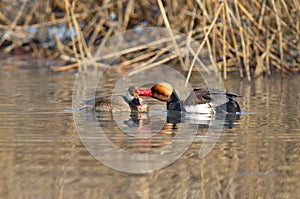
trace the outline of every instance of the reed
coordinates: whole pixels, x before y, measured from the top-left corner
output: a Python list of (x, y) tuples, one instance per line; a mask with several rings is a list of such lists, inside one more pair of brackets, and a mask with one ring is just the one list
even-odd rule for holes
[[(56, 71), (70, 70), (77, 67), (85, 71), (85, 64), (98, 62), (93, 57), (91, 52), (98, 46), (104, 44), (110, 36), (139, 26), (160, 27), (166, 27), (185, 34), (190, 38), (197, 40), (207, 49), (208, 56), (212, 58), (224, 78), (231, 75), (233, 71), (237, 71), (241, 76), (250, 80), (254, 77), (264, 74), (269, 75), (277, 71), (283, 73), (300, 71), (300, 4), (298, 0), (258, 0), (248, 1), (226, 0), (222, 1), (216, 0), (185, 0), (179, 1), (155, 0), (151, 1), (145, 0), (100, 0), (51, 0), (45, 1), (35, 0), (29, 1), (5, 0), (0, 2), (0, 48), (3, 54), (24, 53), (62, 59), (70, 65), (52, 67)], [(126, 51), (117, 64), (118, 68), (136, 67), (140, 70), (144, 67), (152, 67), (141, 63), (149, 63), (153, 60), (158, 59), (164, 63), (172, 61), (180, 66), (183, 71), (191, 71), (194, 63), (188, 63), (179, 56), (167, 55), (162, 51), (136, 47)], [(172, 46), (168, 46), (179, 53), (182, 46), (188, 45), (188, 41), (184, 44), (177, 44), (174, 35), (170, 34), (170, 38), (173, 39)], [(134, 52), (134, 56), (124, 56), (129, 52)]]

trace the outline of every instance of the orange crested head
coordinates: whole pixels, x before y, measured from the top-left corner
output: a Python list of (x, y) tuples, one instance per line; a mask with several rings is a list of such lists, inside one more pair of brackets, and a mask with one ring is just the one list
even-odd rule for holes
[(165, 82), (161, 82), (156, 84), (151, 88), (152, 93), (152, 97), (161, 101), (170, 101), (173, 91), (173, 87), (169, 84)]

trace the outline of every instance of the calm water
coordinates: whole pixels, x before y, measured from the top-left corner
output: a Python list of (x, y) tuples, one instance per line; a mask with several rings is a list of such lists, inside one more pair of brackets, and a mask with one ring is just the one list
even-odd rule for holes
[[(159, 170), (143, 174), (135, 174), (118, 171), (106, 166), (100, 162), (85, 148), (75, 127), (72, 109), (72, 91), (74, 80), (74, 73), (50, 73), (44, 70), (1, 70), (0, 75), (0, 144), (0, 169), (0, 198), (119, 198), (120, 194), (124, 198), (298, 198), (300, 193), (300, 97), (299, 76), (279, 77), (262, 77), (250, 83), (236, 79), (226, 81), (225, 86), (230, 91), (245, 96), (239, 100), (242, 109), (247, 113), (240, 116), (239, 120), (226, 120), (225, 127), (220, 134), (208, 137), (208, 143), (216, 142), (211, 151), (203, 158), (199, 158), (199, 150), (203, 145), (207, 130), (207, 124), (201, 120), (197, 135), (190, 134), (188, 129), (186, 135), (180, 133), (178, 129), (183, 128), (187, 129), (192, 128), (195, 122), (193, 118), (187, 118), (175, 128), (165, 125), (166, 115), (162, 112), (153, 112), (150, 116), (144, 115), (133, 117), (129, 115), (116, 114), (88, 115), (92, 113), (75, 113), (84, 124), (77, 124), (77, 128), (92, 123), (93, 118), (97, 118), (106, 136), (118, 147), (139, 154), (147, 154), (174, 143), (182, 143), (185, 138), (196, 137), (193, 143), (184, 154), (172, 164)], [(131, 134), (121, 133), (131, 126), (141, 132), (141, 124), (143, 128), (142, 133), (150, 130), (162, 129), (160, 133), (154, 136), (144, 135), (139, 139), (132, 139), (138, 132)], [(94, 147), (104, 148), (109, 152), (106, 140), (94, 140)], [(158, 127), (149, 125), (149, 120), (157, 120)], [(111, 118), (119, 118), (117, 126)], [(175, 139), (174, 134), (181, 135)]]

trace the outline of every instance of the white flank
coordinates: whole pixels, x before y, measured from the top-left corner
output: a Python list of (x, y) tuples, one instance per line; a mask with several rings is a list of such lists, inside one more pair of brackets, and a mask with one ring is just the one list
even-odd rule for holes
[(215, 112), (213, 107), (212, 104), (208, 103), (204, 104), (200, 104), (189, 106), (185, 106), (185, 108), (186, 112), (191, 113), (209, 114), (213, 114)]

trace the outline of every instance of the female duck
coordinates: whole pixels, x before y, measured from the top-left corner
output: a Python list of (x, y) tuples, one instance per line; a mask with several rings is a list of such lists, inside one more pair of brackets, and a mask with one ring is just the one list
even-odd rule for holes
[[(151, 89), (137, 89), (139, 96), (144, 97), (151, 97), (159, 100), (167, 102), (167, 109), (170, 110), (183, 111), (191, 113), (203, 113), (207, 114), (218, 113), (231, 113), (235, 114), (241, 112), (240, 106), (239, 106), (238, 102), (233, 99), (240, 96), (233, 94), (229, 93), (225, 93), (221, 91), (215, 90), (198, 89), (194, 89), (188, 97), (184, 100), (180, 100), (176, 92), (170, 84), (163, 82), (155, 84)], [(214, 106), (215, 98), (224, 98), (225, 102), (218, 106)]]
[(96, 111), (115, 112), (125, 111), (140, 112), (149, 112), (149, 106), (146, 104), (144, 102), (139, 96), (137, 90), (133, 87), (129, 87), (127, 91), (125, 96), (120, 95), (108, 96), (100, 97), (95, 99), (82, 101), (80, 105), (80, 110), (92, 110)]

